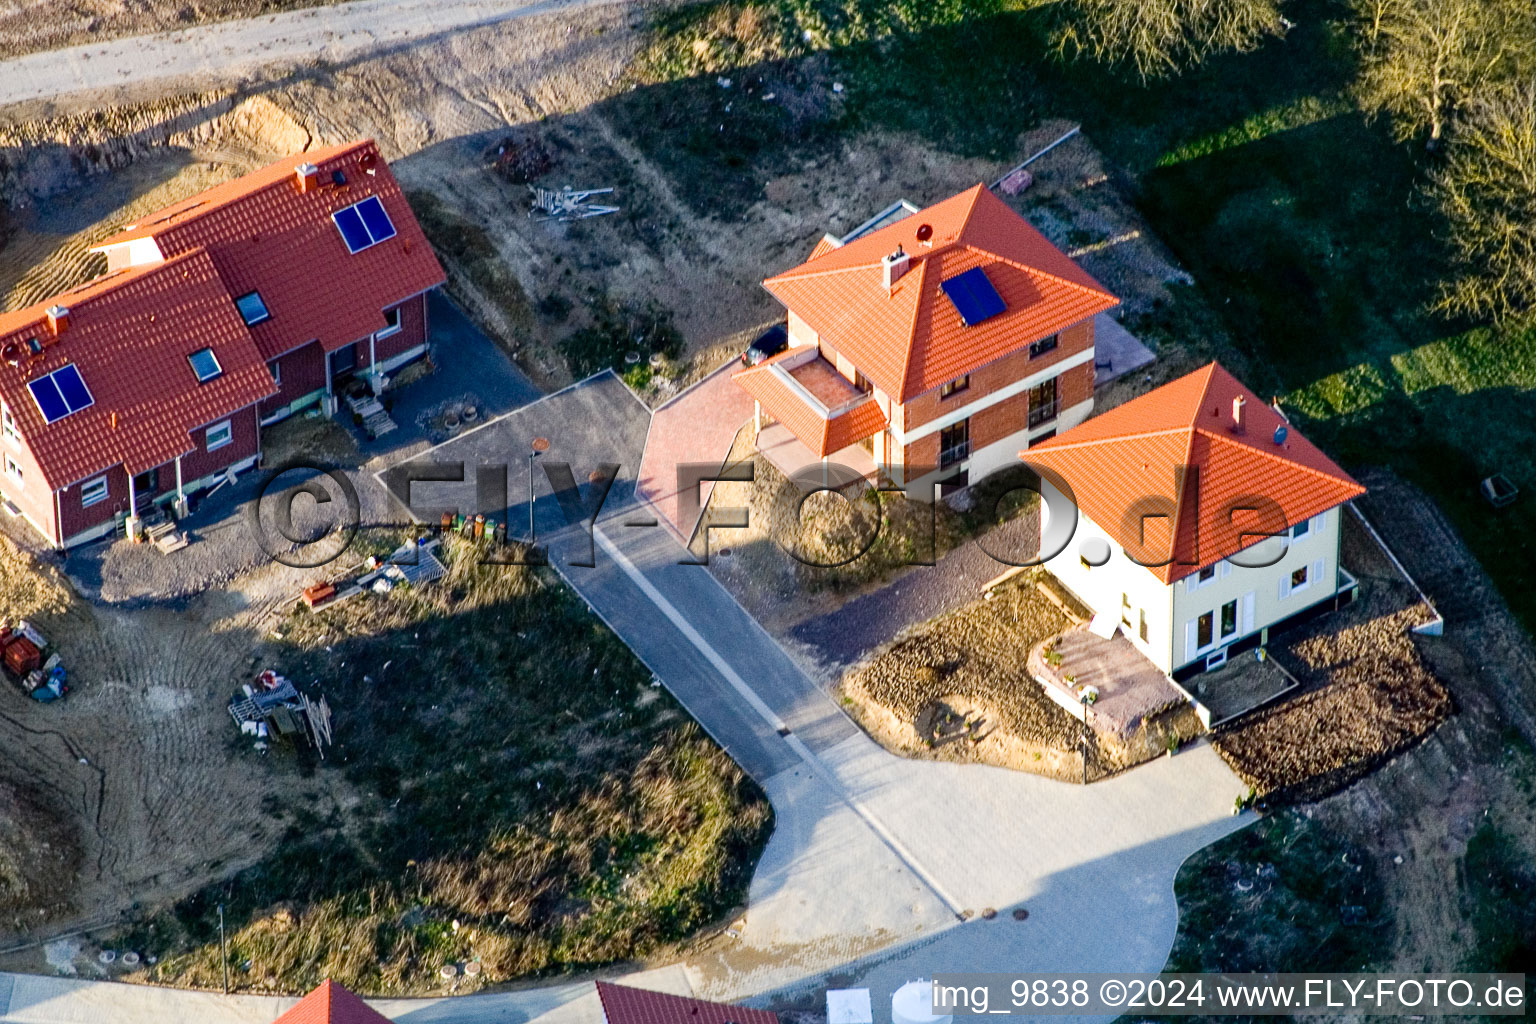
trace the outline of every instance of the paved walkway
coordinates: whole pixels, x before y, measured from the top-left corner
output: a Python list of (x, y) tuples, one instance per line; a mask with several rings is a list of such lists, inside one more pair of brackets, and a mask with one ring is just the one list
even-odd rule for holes
[(684, 502), (678, 486), (677, 466), (689, 463), (721, 466), (728, 457), (738, 432), (753, 416), (754, 400), (731, 379), (742, 367), (735, 358), (654, 411), (638, 475), (638, 488), (648, 503), (685, 539), (692, 537), (714, 484), (701, 484), (696, 504)]
[(0, 106), (172, 79), (195, 78), (203, 88), (235, 81), (259, 66), (320, 58), (333, 62), (419, 43), (446, 34), (496, 22), (574, 9), (614, 0), (357, 0), (350, 2), (247, 19), (218, 22), (178, 31), (124, 38), (37, 53), (0, 62)]
[[(593, 530), (566, 526), (545, 480), (535, 477), (537, 522), (553, 564), (715, 738), (766, 788), (776, 808), (777, 827), (753, 884), (747, 922), (735, 944), (696, 956), (688, 964), (695, 989), (710, 998), (739, 998), (816, 984), (832, 971), (882, 987), (937, 970), (981, 967), (1159, 970), (1178, 922), (1171, 881), (1183, 858), (1236, 826), (1229, 809), (1243, 787), (1207, 745), (1088, 788), (1000, 769), (911, 761), (892, 756), (869, 740), (702, 567), (687, 564), (688, 551), (632, 496), (648, 413), (615, 378), (604, 374), (434, 450), (433, 455), (474, 462), (525, 450), (531, 437), (554, 430), (549, 458), (571, 462), (577, 482), (599, 461), (619, 464), (619, 475)], [(416, 492), (418, 504), (472, 503), (472, 487), (447, 484)], [(1014, 922), (1007, 910), (1023, 903), (1030, 909), (1028, 924)], [(1006, 922), (980, 919), (990, 907)]]

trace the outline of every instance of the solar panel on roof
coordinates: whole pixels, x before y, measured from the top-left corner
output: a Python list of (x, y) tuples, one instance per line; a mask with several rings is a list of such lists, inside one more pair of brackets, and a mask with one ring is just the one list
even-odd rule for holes
[(1005, 305), (981, 267), (975, 267), (942, 282), (941, 287), (952, 303), (966, 326), (974, 326), (1004, 311)]
[(52, 377), (46, 376), (29, 383), (29, 388), (46, 423), (52, 423), (68, 415), (69, 410)]
[(72, 363), (29, 383), (29, 389), (46, 423), (52, 423), (93, 404), (93, 399), (78, 370)]
[(381, 202), (377, 197), (370, 197), (358, 204), (358, 210), (375, 244), (394, 237), (396, 231)]
[(72, 363), (54, 372), (53, 377), (70, 412), (77, 412), (92, 405), (94, 401), (78, 370)]
[(350, 253), (356, 253), (373, 244), (368, 231), (356, 207), (347, 207), (332, 214), (333, 219)]

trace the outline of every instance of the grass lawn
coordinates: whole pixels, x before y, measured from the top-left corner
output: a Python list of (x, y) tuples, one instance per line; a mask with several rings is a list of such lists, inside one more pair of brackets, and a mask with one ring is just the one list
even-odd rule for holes
[(217, 988), (220, 982), (217, 903), (226, 903), (232, 982), (244, 991), (302, 992), (328, 977), (369, 995), (438, 991), (441, 967), (479, 961), (482, 984), (641, 958), (684, 940), (740, 903), (772, 821), (765, 796), (652, 680), (634, 656), (549, 570), (479, 565), (467, 541), (449, 540), (449, 577), (426, 588), (364, 596), (321, 615), (296, 610), (266, 654), (272, 665), (307, 688), (313, 679), (335, 709), (335, 743), (324, 764), (308, 766), (337, 798), (312, 802), (284, 789), (263, 793), (261, 763), (253, 758), (250, 791), (230, 799), (262, 799), (291, 818), (283, 847), (261, 864), (139, 923), (116, 943), (159, 958), (139, 980)]
[[(1536, 457), (1530, 444), (1528, 391), (1536, 384), (1536, 328), (1495, 329), (1445, 321), (1428, 312), (1443, 265), (1436, 216), (1421, 194), (1429, 159), (1413, 145), (1393, 145), (1384, 126), (1359, 113), (1347, 91), (1355, 73), (1349, 43), (1335, 26), (1344, 9), (1336, 0), (1291, 0), (1286, 13), (1297, 27), (1255, 52), (1217, 58), (1184, 78), (1142, 86), (1088, 62), (1063, 64), (1048, 57), (1049, 7), (1026, 0), (890, 5), (864, 0), (733, 0), (687, 7), (660, 20), (633, 74), (636, 87), (613, 101), (635, 142), (684, 185), (684, 195), (722, 216), (760, 197), (767, 179), (799, 160), (834, 155), (842, 137), (862, 131), (910, 132), (959, 154), (1011, 160), (1017, 135), (1045, 115), (1078, 118), (1099, 148), (1126, 170), (1146, 218), (1197, 278), (1189, 310), (1167, 309), (1144, 328), (1198, 358), (1223, 358), (1259, 392), (1277, 395), (1312, 437), (1349, 466), (1384, 463), (1437, 497), (1527, 626), (1536, 624), (1536, 500), (1525, 498), (1498, 513), (1484, 507), (1476, 489), (1481, 477), (1501, 471), (1528, 492), (1536, 492)], [(777, 95), (779, 103), (747, 102), (746, 85)], [(871, 211), (891, 197), (870, 196)]]

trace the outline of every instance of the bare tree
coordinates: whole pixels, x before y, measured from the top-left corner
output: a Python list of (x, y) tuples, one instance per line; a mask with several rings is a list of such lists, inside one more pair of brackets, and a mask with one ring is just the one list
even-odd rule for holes
[(1446, 311), (1499, 320), (1536, 309), (1536, 81), (1500, 87), (1490, 95), (1469, 101), (1459, 117), (1442, 167), (1432, 176), (1432, 190), (1448, 226), (1450, 244), (1461, 270), (1444, 286), (1441, 304)]
[(1124, 63), (1134, 67), (1142, 80), (1176, 73), (1217, 52), (1251, 50), (1267, 36), (1279, 33), (1285, 24), (1279, 13), (1280, 0), (1064, 0), (1061, 6), (1056, 41), (1057, 52), (1065, 57), (1085, 54), (1105, 63)]
[(1437, 148), (1458, 105), (1475, 99), (1500, 82), (1507, 81), (1529, 66), (1536, 49), (1536, 9), (1530, 0), (1351, 0), (1362, 66), (1359, 92), (1365, 108), (1391, 117), (1395, 136), (1403, 141), (1427, 132), (1429, 148)]

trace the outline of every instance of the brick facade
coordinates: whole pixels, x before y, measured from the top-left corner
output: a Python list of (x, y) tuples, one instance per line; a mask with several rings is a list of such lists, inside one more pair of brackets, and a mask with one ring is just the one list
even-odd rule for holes
[[(427, 333), (426, 296), (422, 295), (406, 301), (397, 307), (400, 311), (400, 331), (386, 337), (376, 339), (374, 343), (375, 358), (381, 363), (425, 344)], [(360, 346), (365, 352), (367, 346)]]

